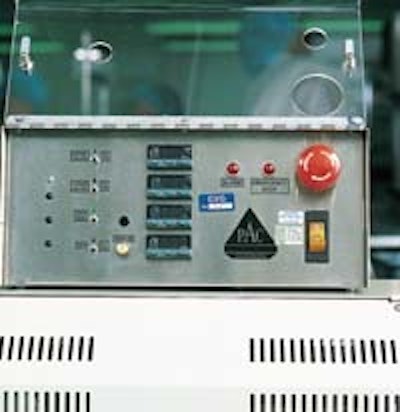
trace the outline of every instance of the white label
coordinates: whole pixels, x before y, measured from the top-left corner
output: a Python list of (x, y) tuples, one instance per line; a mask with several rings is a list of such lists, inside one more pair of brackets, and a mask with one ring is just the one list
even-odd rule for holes
[(303, 217), (305, 216), (304, 211), (282, 211), (284, 210), (278, 212), (278, 224), (281, 225), (304, 225), (305, 218)]
[(214, 203), (216, 204), (210, 204), (209, 206), (209, 210), (232, 210), (234, 207), (234, 205), (235, 204), (227, 202), (229, 203), (220, 204)]
[(282, 245), (304, 245), (305, 240), (304, 229), (304, 225), (277, 225), (275, 228), (275, 240), (277, 244)]

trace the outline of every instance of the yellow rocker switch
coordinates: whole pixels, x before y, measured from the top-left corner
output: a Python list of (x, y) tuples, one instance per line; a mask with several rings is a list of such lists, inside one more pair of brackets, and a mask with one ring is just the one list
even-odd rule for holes
[(327, 249), (326, 227), (324, 222), (309, 222), (309, 233), (308, 240), (309, 238), (308, 251), (311, 253), (325, 253)]

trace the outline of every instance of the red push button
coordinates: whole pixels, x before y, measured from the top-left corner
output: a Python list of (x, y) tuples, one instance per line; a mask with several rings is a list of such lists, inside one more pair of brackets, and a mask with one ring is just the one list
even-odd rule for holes
[(334, 187), (337, 182), (341, 172), (341, 162), (336, 152), (331, 147), (324, 144), (316, 144), (309, 147), (302, 152), (299, 158), (297, 168), (297, 176), (300, 183), (306, 188), (315, 192), (321, 192), (326, 191)]

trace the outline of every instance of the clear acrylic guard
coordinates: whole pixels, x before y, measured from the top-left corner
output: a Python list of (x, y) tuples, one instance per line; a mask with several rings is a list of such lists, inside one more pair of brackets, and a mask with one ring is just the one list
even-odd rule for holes
[(153, 2), (128, 1), (109, 6), (94, 2), (58, 2), (22, 1), (17, 10), (7, 101), (7, 115), (11, 118), (18, 116), (110, 116), (249, 117), (269, 117), (365, 118), (363, 91), (364, 64), (363, 59), (359, 2), (347, 0), (332, 7), (328, 1), (308, 2), (293, 1), (223, 2), (209, 1), (200, 5), (190, 0), (183, 4), (158, 0)]

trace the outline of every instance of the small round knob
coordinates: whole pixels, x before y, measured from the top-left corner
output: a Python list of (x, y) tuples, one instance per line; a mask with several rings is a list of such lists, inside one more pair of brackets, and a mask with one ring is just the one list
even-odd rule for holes
[(341, 171), (341, 163), (339, 157), (332, 147), (324, 144), (315, 144), (305, 149), (299, 156), (297, 167), (297, 176), (300, 183), (306, 188), (314, 192), (324, 192), (334, 187), (338, 181)]

